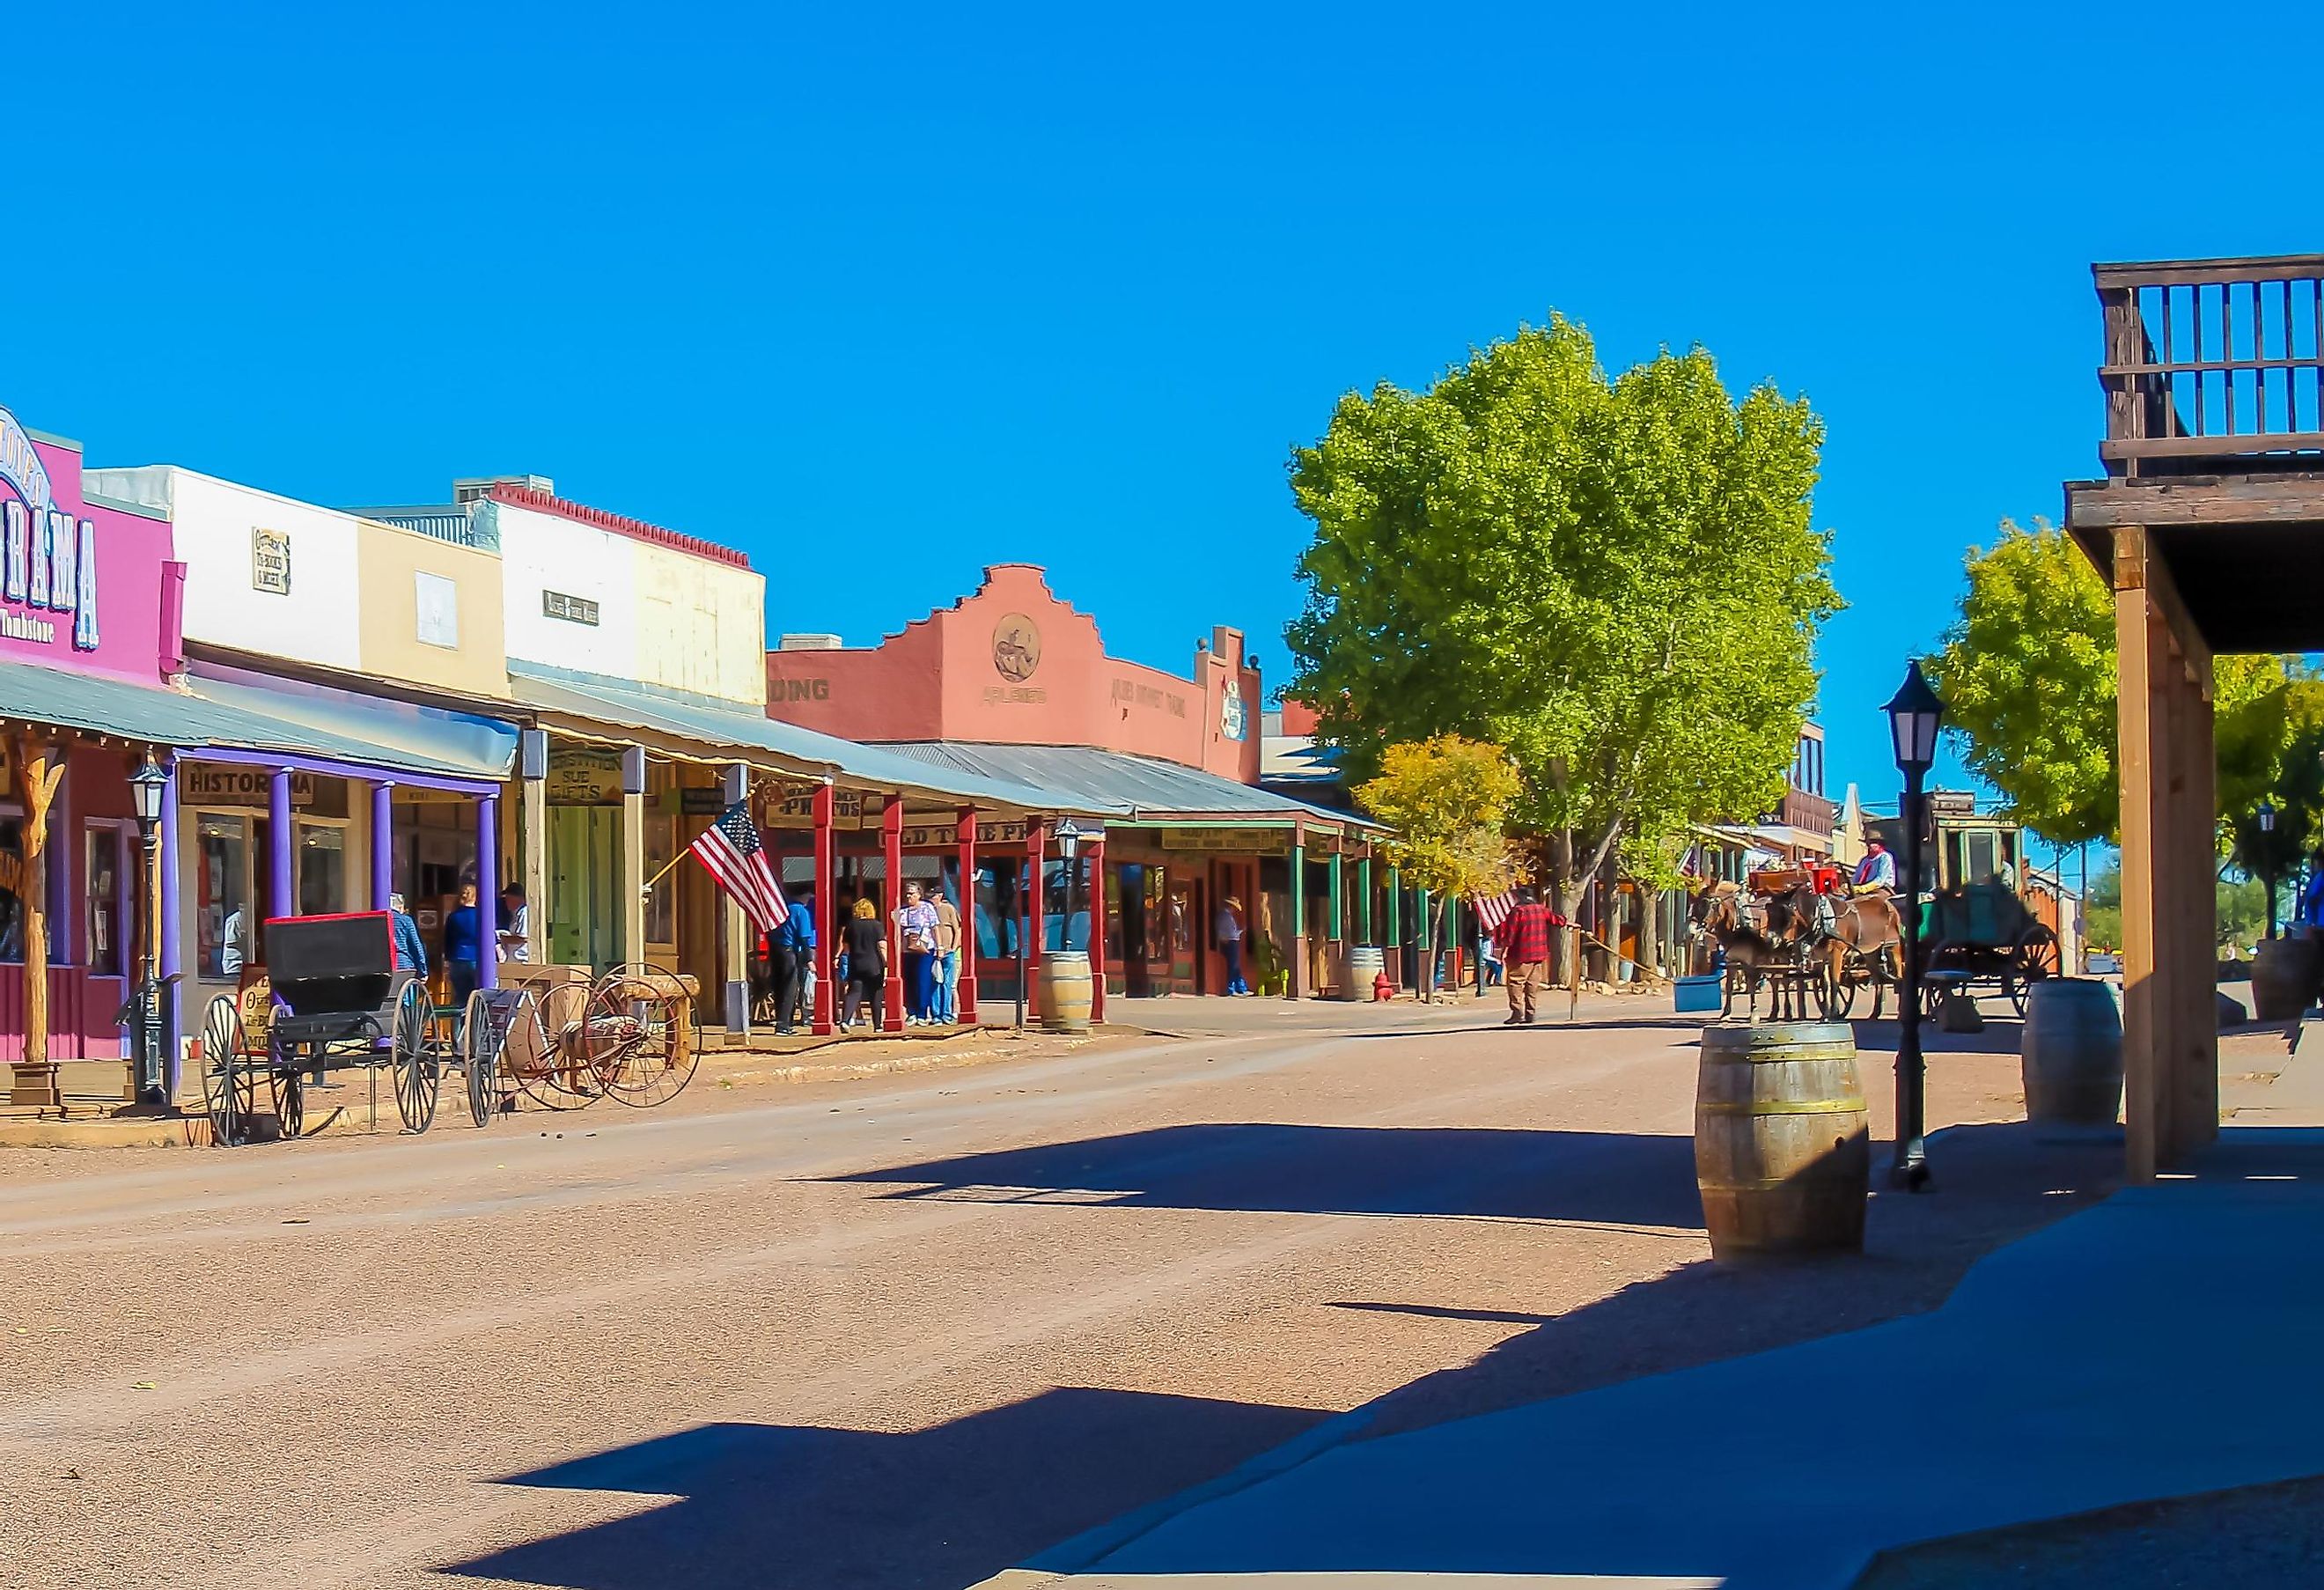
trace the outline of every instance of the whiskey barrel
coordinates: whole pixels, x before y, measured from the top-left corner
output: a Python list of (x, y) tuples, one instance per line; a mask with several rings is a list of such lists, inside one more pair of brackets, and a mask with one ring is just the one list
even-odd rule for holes
[(2028, 1119), (2034, 1123), (2099, 1126), (2114, 1124), (2117, 1118), (2125, 1083), (2121, 1020), (2112, 989), (2101, 980), (2058, 977), (2035, 983), (2031, 989), (2021, 1041), (2021, 1068)]
[(1353, 946), (1348, 951), (1349, 985), (1342, 997), (1360, 1002), (1373, 1000), (1377, 981), (1385, 967), (1384, 953), (1379, 947)]
[(2251, 973), (2253, 1019), (2267, 1022), (2287, 1022), (2301, 1013), (2313, 998), (2317, 983), (2317, 945), (2311, 938), (2267, 939), (2259, 944)]
[(1708, 1026), (1702, 1035), (1695, 1122), (1695, 1159), (1699, 1188), (1714, 1257), (1728, 1262), (1769, 1256), (1861, 1251), (1869, 1164), (1868, 1130), (1852, 1028), (1842, 1021)]
[(1038, 1015), (1042, 1027), (1049, 1031), (1079, 1032), (1090, 1030), (1092, 997), (1090, 962), (1085, 952), (1051, 950), (1044, 953), (1038, 964), (1036, 982)]

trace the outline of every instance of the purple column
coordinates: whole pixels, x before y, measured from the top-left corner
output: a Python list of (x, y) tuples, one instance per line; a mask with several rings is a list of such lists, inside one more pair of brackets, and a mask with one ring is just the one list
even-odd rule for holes
[(170, 767), (171, 777), (163, 790), (158, 831), (160, 845), (156, 858), (161, 878), (161, 916), (159, 941), (159, 975), (162, 981), (163, 1063), (167, 1096), (173, 1101), (178, 1096), (180, 1068), (181, 1000), (180, 985), (169, 979), (183, 971), (180, 911), (180, 787), (174, 759)]
[(478, 985), (484, 988), (497, 987), (498, 875), (498, 799), (484, 795), (477, 801), (477, 870), (479, 905), (484, 941), (480, 953)]
[(392, 783), (375, 781), (372, 786), (372, 828), (371, 832), (372, 910), (387, 911), (392, 886)]
[(76, 903), (82, 877), (82, 837), (75, 814), (75, 775), (72, 749), (69, 744), (59, 748), (64, 770), (48, 816), (46, 885), (49, 922), (49, 958), (51, 966), (83, 966), (86, 949), (78, 927)]
[[(294, 840), (291, 800), (291, 772), (286, 768), (277, 768), (271, 773), (269, 790), (269, 825), (270, 874), (266, 914), (268, 918), (285, 918), (296, 914), (294, 879)], [(262, 932), (259, 953), (262, 962), (265, 952)]]

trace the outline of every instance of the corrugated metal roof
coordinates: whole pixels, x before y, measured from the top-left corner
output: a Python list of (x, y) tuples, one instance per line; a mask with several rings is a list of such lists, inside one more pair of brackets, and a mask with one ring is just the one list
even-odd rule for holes
[(488, 717), (392, 700), (318, 686), (280, 685), (237, 672), (227, 677), (204, 672), (189, 679), (190, 692), (202, 699), (304, 728), (362, 748), (359, 760), (379, 765), (499, 783), (511, 774), (519, 733), (514, 725)]
[(1124, 809), (1132, 818), (1238, 817), (1257, 823), (1324, 822), (1335, 827), (1378, 827), (1364, 819), (1176, 763), (1090, 747), (1033, 746), (945, 741), (890, 743), (881, 748), (919, 763), (975, 773), (1010, 776), (1038, 786)]
[[(202, 680), (202, 693), (69, 672), (23, 662), (0, 661), (0, 716), (192, 751), (208, 748), (282, 753), (456, 778), (500, 777), (482, 770), (472, 750), (416, 734), (385, 738), (374, 731), (379, 725), (353, 714), (342, 715), (335, 727), (281, 714), (275, 691), (217, 688), (217, 681)], [(513, 729), (506, 731), (512, 754)]]
[(666, 735), (695, 742), (708, 752), (748, 762), (755, 751), (780, 760), (789, 771), (935, 795), (945, 800), (1036, 813), (1055, 812), (1099, 817), (1126, 815), (1125, 809), (1107, 801), (1083, 799), (1075, 790), (1045, 787), (1008, 772), (965, 769), (898, 754), (898, 748), (862, 744), (787, 724), (734, 707), (630, 689), (608, 681), (511, 667), (512, 690), (521, 702), (570, 719)]

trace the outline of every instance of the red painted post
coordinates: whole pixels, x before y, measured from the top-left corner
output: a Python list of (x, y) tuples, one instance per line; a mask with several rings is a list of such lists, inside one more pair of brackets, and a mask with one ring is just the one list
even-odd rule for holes
[(973, 807), (959, 808), (957, 835), (961, 928), (960, 957), (956, 1002), (958, 1023), (973, 1026), (978, 1022), (976, 964), (979, 942), (975, 928), (977, 811)]
[(1021, 886), (1028, 892), (1025, 897), (1026, 943), (1023, 959), (1025, 978), (1024, 1003), (1028, 1021), (1038, 1015), (1035, 994), (1037, 976), (1046, 946), (1044, 865), (1046, 858), (1047, 827), (1046, 819), (1028, 815), (1027, 825), (1027, 872)]
[(904, 808), (900, 793), (887, 796), (883, 801), (881, 828), (885, 887), (883, 894), (889, 947), (888, 972), (883, 998), (885, 1028), (901, 1031), (905, 1016), (902, 948), (896, 917), (902, 902), (902, 860), (901, 839)]
[(1092, 977), (1092, 1021), (1100, 1024), (1104, 1019), (1106, 994), (1106, 905), (1104, 878), (1105, 843), (1102, 834), (1084, 846), (1089, 861), (1090, 880), (1088, 899), (1089, 937), (1088, 951)]
[(815, 903), (818, 948), (814, 953), (818, 962), (811, 1030), (817, 1036), (830, 1036), (835, 1029), (835, 1008), (837, 994), (831, 973), (835, 964), (837, 920), (835, 911), (835, 788), (827, 782), (816, 789), (813, 801)]

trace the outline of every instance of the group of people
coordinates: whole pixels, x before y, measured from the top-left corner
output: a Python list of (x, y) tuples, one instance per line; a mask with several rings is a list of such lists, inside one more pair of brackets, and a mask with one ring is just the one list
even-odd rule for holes
[[(861, 1020), (876, 1031), (882, 1029), (886, 983), (898, 971), (903, 979), (904, 1025), (950, 1026), (958, 1021), (957, 994), (964, 940), (964, 924), (958, 908), (941, 892), (932, 893), (918, 882), (907, 882), (900, 903), (885, 921), (875, 899), (860, 897), (845, 909), (828, 970), (841, 996), (838, 1028), (851, 1031)], [(819, 957), (813, 901), (804, 899), (790, 903), (783, 921), (761, 937), (761, 991), (770, 999), (776, 1035), (789, 1035), (812, 1019)], [(901, 966), (890, 966), (891, 935)]]
[[(442, 947), (452, 1004), (463, 1007), (480, 982), (480, 969), (488, 938), (475, 882), (463, 882), (454, 908), (445, 915)], [(529, 909), (522, 888), (512, 883), (501, 891), (489, 940), (496, 963), (525, 963), (530, 960)], [(424, 979), (430, 970), (426, 943), (401, 892), (389, 895), (395, 971)]]

